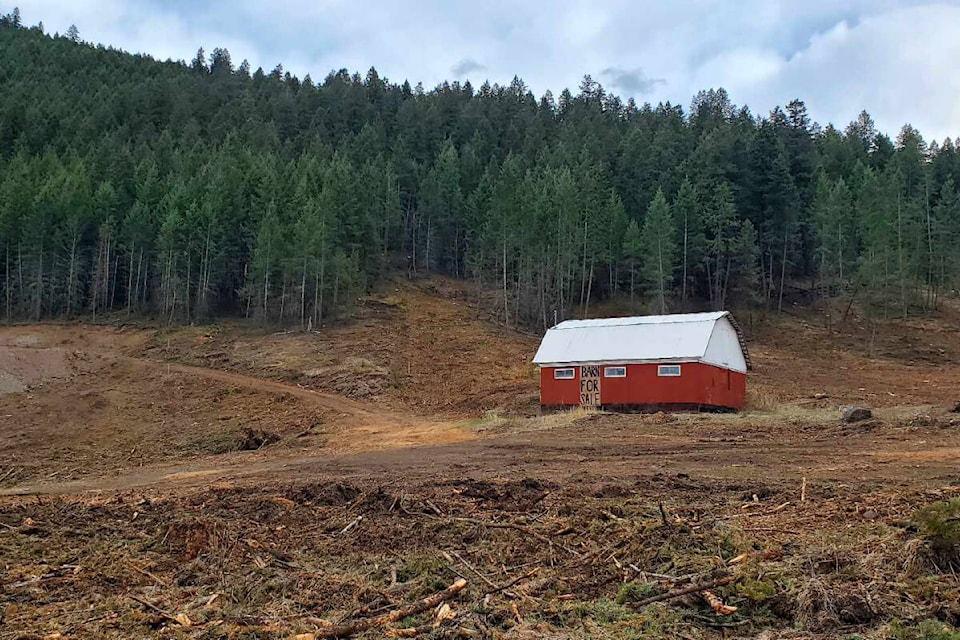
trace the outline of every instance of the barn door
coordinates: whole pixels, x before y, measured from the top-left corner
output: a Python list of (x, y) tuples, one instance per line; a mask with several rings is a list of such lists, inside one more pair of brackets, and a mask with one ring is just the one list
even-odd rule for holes
[(600, 394), (600, 371), (601, 367), (597, 365), (580, 366), (580, 405), (586, 407), (599, 407), (601, 403)]

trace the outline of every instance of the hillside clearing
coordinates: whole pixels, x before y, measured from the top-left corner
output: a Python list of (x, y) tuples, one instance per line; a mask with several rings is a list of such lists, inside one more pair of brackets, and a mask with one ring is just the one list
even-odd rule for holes
[[(423, 634), (521, 637), (712, 637), (776, 633), (776, 637), (831, 638), (841, 634), (878, 638), (960, 620), (957, 579), (937, 565), (916, 514), (919, 508), (960, 496), (960, 415), (950, 412), (960, 377), (948, 323), (923, 346), (946, 354), (935, 363), (904, 347), (873, 358), (848, 335), (832, 334), (798, 318), (754, 320), (751, 348), (756, 365), (749, 382), (754, 409), (738, 414), (608, 414), (585, 410), (538, 414), (535, 371), (528, 363), (537, 338), (491, 324), (466, 304), (471, 292), (444, 279), (401, 283), (359, 304), (354, 322), (312, 334), (267, 332), (237, 324), (184, 328), (29, 325), (0, 328), (0, 369), (23, 378), (24, 389), (1, 395), (0, 554), (5, 560), (3, 622), (11, 637), (48, 636), (291, 637), (403, 607), (464, 577), (469, 585), (448, 603), (454, 616)], [(696, 596), (637, 609), (631, 603), (678, 586), (668, 578), (731, 576), (714, 593), (738, 612), (720, 619)], [(837, 407), (858, 401), (876, 409), (871, 421), (844, 425)], [(893, 324), (880, 327), (876, 344), (897, 344)], [(400, 622), (400, 627), (432, 625), (430, 611)]]

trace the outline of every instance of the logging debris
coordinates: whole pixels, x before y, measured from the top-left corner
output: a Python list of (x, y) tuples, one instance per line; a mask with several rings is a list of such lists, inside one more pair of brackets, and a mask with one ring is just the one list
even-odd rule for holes
[(426, 597), (416, 602), (381, 615), (332, 626), (319, 630), (313, 634), (315, 639), (326, 638), (345, 638), (378, 627), (382, 627), (407, 617), (415, 615), (431, 609), (452, 598), (467, 587), (467, 581), (461, 577), (444, 590)]

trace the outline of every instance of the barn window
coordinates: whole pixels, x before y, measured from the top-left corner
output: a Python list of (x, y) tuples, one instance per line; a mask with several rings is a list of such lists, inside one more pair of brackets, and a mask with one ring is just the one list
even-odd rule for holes
[(604, 367), (604, 377), (609, 378), (623, 378), (627, 375), (626, 371), (626, 367), (620, 366), (613, 366), (609, 367)]
[(658, 376), (663, 377), (679, 377), (681, 374), (681, 365), (658, 365)]
[(562, 369), (554, 369), (554, 379), (573, 379), (575, 376), (575, 370), (572, 368), (566, 368)]

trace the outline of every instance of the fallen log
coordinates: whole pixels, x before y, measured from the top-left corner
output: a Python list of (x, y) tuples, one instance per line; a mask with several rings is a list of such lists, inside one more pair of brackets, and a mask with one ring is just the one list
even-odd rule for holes
[(445, 623), (456, 620), (457, 616), (452, 610), (449, 605), (444, 603), (440, 605), (437, 614), (437, 619), (431, 624), (422, 625), (415, 627), (390, 629), (386, 633), (386, 637), (400, 637), (402, 638), (413, 637), (430, 632), (435, 630)]
[(631, 608), (640, 608), (657, 602), (675, 599), (690, 594), (698, 593), (729, 584), (739, 579), (739, 576), (728, 576), (704, 583), (698, 583), (691, 586), (680, 589), (673, 590), (666, 593), (653, 596), (644, 599), (630, 604)]
[(411, 604), (378, 616), (363, 619), (322, 629), (314, 634), (314, 638), (345, 638), (366, 631), (375, 627), (383, 626), (397, 621), (409, 616), (419, 614), (432, 608), (453, 597), (467, 587), (467, 581), (461, 578), (456, 581), (445, 590), (431, 595)]
[(391, 629), (386, 632), (386, 637), (397, 638), (410, 638), (433, 631), (436, 628), (431, 624), (413, 627), (398, 629)]

